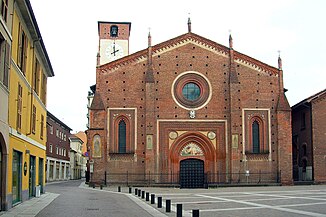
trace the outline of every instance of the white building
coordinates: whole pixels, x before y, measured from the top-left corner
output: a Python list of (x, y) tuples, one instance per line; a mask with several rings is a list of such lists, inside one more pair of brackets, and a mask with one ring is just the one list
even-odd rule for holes
[(87, 164), (83, 162), (85, 161), (86, 163), (86, 160), (85, 160), (82, 152), (83, 142), (80, 138), (74, 135), (73, 134), (70, 138), (70, 179), (80, 179), (84, 173), (84, 168), (83, 164)]

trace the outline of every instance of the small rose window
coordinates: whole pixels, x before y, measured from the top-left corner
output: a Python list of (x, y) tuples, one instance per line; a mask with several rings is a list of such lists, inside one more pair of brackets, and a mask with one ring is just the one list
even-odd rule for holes
[(188, 109), (198, 109), (202, 107), (207, 104), (210, 98), (211, 94), (210, 85), (208, 81), (204, 76), (197, 72), (186, 72), (181, 74), (177, 77), (173, 83), (172, 88), (172, 93), (176, 102), (182, 107)]
[(185, 84), (182, 90), (182, 93), (185, 98), (186, 99), (190, 101), (194, 101), (198, 99), (200, 97), (201, 91), (199, 86), (195, 83), (190, 82), (190, 83)]

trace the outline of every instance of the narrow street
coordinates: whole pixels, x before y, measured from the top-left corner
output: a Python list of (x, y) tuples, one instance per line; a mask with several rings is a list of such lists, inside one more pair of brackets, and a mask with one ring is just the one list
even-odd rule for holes
[(38, 213), (37, 217), (47, 217), (58, 216), (62, 217), (66, 216), (72, 217), (95, 216), (99, 217), (103, 216), (122, 217), (142, 216), (143, 217), (152, 216), (125, 195), (121, 194), (111, 193), (104, 191), (95, 191), (91, 189), (80, 188), (81, 180), (76, 181), (71, 181), (58, 183), (48, 184), (45, 191), (60, 194), (55, 200), (40, 212)]

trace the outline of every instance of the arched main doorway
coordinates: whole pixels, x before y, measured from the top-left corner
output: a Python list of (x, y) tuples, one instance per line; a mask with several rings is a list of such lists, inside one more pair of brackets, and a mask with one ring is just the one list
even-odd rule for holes
[(180, 187), (183, 188), (203, 188), (204, 186), (205, 177), (204, 162), (203, 160), (190, 158), (191, 159), (187, 159), (180, 161)]
[(212, 142), (208, 139), (206, 135), (199, 132), (195, 132), (190, 132), (184, 133), (177, 138), (173, 143), (169, 151), (170, 153), (169, 170), (173, 173), (178, 174), (178, 180), (171, 180), (180, 184), (180, 188), (203, 188), (207, 182), (205, 174), (208, 173), (214, 173), (216, 166), (216, 151)]

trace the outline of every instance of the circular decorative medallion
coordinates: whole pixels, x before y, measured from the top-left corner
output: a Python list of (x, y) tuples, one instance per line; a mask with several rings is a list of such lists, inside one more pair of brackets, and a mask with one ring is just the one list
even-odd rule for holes
[(178, 133), (175, 131), (171, 131), (169, 134), (169, 138), (173, 140), (177, 138), (178, 137)]
[(216, 137), (216, 133), (211, 131), (207, 133), (207, 137), (211, 140), (215, 139)]
[(197, 72), (191, 71), (189, 72), (185, 72), (181, 74), (177, 77), (173, 83), (172, 88), (172, 95), (175, 101), (182, 107), (188, 110), (196, 110), (201, 108), (209, 102), (211, 95), (211, 88), (209, 83), (207, 79), (201, 74)]

